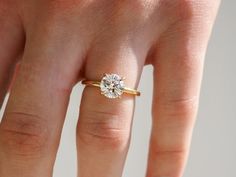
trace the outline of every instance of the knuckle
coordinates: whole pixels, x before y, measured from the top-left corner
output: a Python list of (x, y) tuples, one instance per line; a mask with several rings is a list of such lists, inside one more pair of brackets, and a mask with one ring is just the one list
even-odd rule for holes
[(3, 152), (9, 153), (20, 156), (29, 156), (40, 155), (45, 149), (48, 137), (48, 131), (47, 126), (39, 116), (24, 113), (16, 112), (6, 113), (7, 119), (8, 120), (3, 121), (0, 127), (0, 146), (2, 150), (3, 148)]
[[(127, 19), (131, 19), (127, 22), (131, 23), (130, 22), (137, 24), (139, 24), (141, 21), (141, 24), (145, 23), (147, 19), (151, 14), (155, 8), (157, 3), (153, 1), (141, 0), (126, 0), (122, 1), (114, 1), (118, 4), (116, 6), (118, 13), (123, 15), (117, 15), (118, 18)], [(122, 22), (125, 22), (125, 20), (122, 20)]]
[[(161, 108), (160, 109), (161, 113), (166, 115), (169, 117), (179, 117), (185, 119), (192, 117), (191, 115), (195, 114), (197, 110), (198, 106), (198, 96), (192, 96), (194, 97), (176, 99), (165, 99), (164, 97), (164, 101), (159, 100), (161, 101), (157, 104), (159, 104)], [(154, 111), (155, 113), (155, 110)]]
[(134, 0), (136, 1), (132, 0), (127, 0), (120, 2), (123, 3), (127, 6), (130, 7), (135, 10), (135, 9), (139, 11), (143, 11), (147, 9), (150, 5), (151, 3), (152, 5), (152, 1), (142, 0)]
[(177, 159), (181, 159), (186, 155), (187, 151), (188, 150), (182, 149), (174, 149), (170, 150), (162, 149), (151, 149), (154, 156), (158, 157), (162, 156), (163, 158), (163, 156), (169, 158), (169, 159), (171, 158), (176, 160)]
[(197, 17), (197, 18), (206, 16), (207, 15), (205, 14), (210, 12), (209, 9), (213, 9), (217, 3), (217, 1), (213, 0), (201, 0), (197, 1), (193, 0), (160, 0), (160, 5), (161, 9), (168, 13), (168, 14), (172, 16), (178, 21), (186, 20), (187, 19), (191, 19)]
[[(152, 159), (157, 159), (157, 163), (167, 164), (169, 165), (165, 165), (170, 167), (171, 168), (162, 169), (164, 168), (159, 169), (158, 172), (160, 176), (178, 177), (182, 176), (181, 173), (182, 169), (178, 167), (182, 167), (186, 160), (187, 151), (183, 150), (153, 150), (155, 151), (150, 151)], [(154, 177), (155, 175), (151, 169), (150, 170), (149, 168), (147, 177)]]
[(55, 14), (60, 15), (62, 13), (71, 13), (69, 12), (75, 9), (77, 9), (83, 6), (83, 4), (87, 4), (92, 2), (93, 1), (79, 0), (49, 0), (51, 1), (46, 1), (46, 5), (50, 10), (51, 12), (55, 12)]
[(125, 121), (119, 114), (109, 113), (97, 111), (92, 111), (88, 112), (84, 115), (80, 116), (80, 118), (77, 129), (78, 136), (79, 140), (88, 145), (96, 145), (97, 148), (101, 147), (102, 148), (106, 148), (119, 149), (124, 147), (128, 144), (129, 140), (129, 130), (128, 121)]

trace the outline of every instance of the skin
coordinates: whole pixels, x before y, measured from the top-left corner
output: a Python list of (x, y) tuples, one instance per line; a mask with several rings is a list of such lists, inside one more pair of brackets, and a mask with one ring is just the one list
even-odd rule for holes
[[(85, 78), (91, 80), (100, 80), (104, 73), (115, 73), (126, 77), (125, 84), (131, 88), (137, 88), (143, 67), (149, 64), (153, 66), (154, 70), (153, 122), (150, 143), (150, 147), (146, 177), (181, 177), (185, 166), (189, 150), (191, 137), (197, 111), (199, 95), (205, 52), (219, 4), (219, 0), (91, 0), (0, 0), (0, 99), (2, 103), (12, 78), (16, 63), (21, 62), (11, 90), (9, 100), (0, 127), (0, 177), (51, 177), (71, 91), (74, 85)], [(77, 129), (78, 177), (121, 177), (129, 145), (135, 97), (130, 95), (123, 95), (121, 99), (108, 99), (101, 95), (98, 88), (86, 87), (83, 92), (80, 109)]]

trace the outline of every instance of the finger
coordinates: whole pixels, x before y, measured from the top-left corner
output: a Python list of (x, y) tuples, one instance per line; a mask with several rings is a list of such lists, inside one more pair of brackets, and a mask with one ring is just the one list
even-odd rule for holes
[(77, 78), (78, 69), (80, 68), (81, 58), (81, 52), (76, 38), (72, 35), (65, 35), (64, 24), (57, 24), (64, 22), (60, 21), (55, 25), (46, 25), (39, 22), (34, 27), (27, 39), (26, 48), (19, 72), (12, 90), (2, 122), (0, 125), (0, 176), (8, 177), (12, 176), (31, 177), (52, 177), (53, 165), (55, 159), (63, 124), (71, 90)]
[(14, 71), (15, 65), (18, 59), (19, 59), (19, 55), (21, 54), (24, 47), (24, 32), (19, 18), (17, 18), (12, 15), (8, 16), (4, 15), (4, 13), (0, 11), (0, 23), (1, 28), (0, 29), (0, 109), (7, 90)]
[[(130, 134), (135, 98), (133, 95), (123, 94), (120, 99), (110, 99), (100, 94), (100, 88), (92, 87), (86, 87), (83, 93), (77, 130), (78, 162), (79, 160), (78, 171), (80, 177), (90, 177), (94, 176), (99, 177), (119, 177), (121, 176), (130, 140)], [(141, 53), (145, 53), (145, 49), (133, 49), (124, 39), (119, 37), (110, 36), (101, 42), (98, 39), (97, 44), (103, 44), (101, 45), (97, 45), (90, 51), (86, 65), (85, 78), (91, 80), (101, 80), (104, 73), (114, 73), (125, 77), (125, 82), (128, 87), (137, 88), (137, 86), (142, 69), (145, 56)], [(104, 37), (103, 35), (100, 40)]]
[[(147, 173), (148, 177), (182, 176), (187, 157), (189, 150), (191, 137), (197, 111), (199, 94), (205, 51), (215, 13), (212, 9), (211, 13), (204, 13), (205, 15), (203, 19), (201, 15), (195, 15), (190, 18), (181, 21), (177, 23), (165, 32), (159, 41), (154, 67), (154, 88), (153, 111), (153, 123), (150, 144), (150, 148)], [(216, 5), (216, 2), (210, 5)]]

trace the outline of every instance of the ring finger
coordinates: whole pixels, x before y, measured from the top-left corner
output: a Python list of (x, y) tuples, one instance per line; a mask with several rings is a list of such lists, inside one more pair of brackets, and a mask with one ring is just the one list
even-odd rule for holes
[[(78, 163), (79, 176), (88, 177), (94, 176), (99, 177), (120, 177), (122, 173), (123, 167), (128, 149), (130, 138), (131, 126), (133, 114), (135, 97), (129, 94), (123, 94), (120, 99), (110, 99), (100, 94), (100, 88), (92, 87), (87, 86), (84, 90), (80, 108), (80, 112), (77, 130)], [(133, 48), (124, 38), (109, 36), (102, 40), (102, 45), (96, 45), (89, 53), (85, 69), (85, 77), (89, 80), (101, 80), (104, 73), (114, 73), (125, 77), (125, 81), (126, 87), (135, 88), (137, 87), (143, 66), (146, 50), (144, 49), (141, 50)], [(99, 39), (96, 44), (100, 44)]]

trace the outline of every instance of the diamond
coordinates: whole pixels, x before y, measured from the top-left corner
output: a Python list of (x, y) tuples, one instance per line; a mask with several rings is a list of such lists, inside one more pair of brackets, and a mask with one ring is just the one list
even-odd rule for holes
[(100, 85), (101, 93), (108, 98), (116, 98), (120, 97), (123, 93), (124, 88), (125, 88), (123, 79), (118, 75), (116, 74), (105, 74), (101, 81)]

